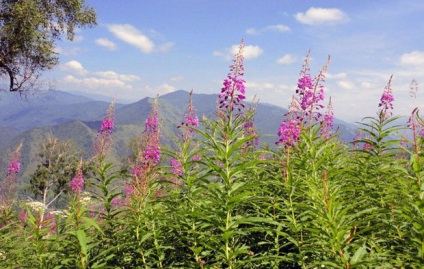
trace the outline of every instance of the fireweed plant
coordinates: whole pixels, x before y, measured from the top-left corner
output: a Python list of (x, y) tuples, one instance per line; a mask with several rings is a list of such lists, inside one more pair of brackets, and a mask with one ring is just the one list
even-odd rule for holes
[[(421, 268), (424, 261), (424, 120), (418, 107), (412, 111), (405, 127), (400, 124), (402, 119), (391, 111), (396, 106), (391, 76), (376, 105), (377, 115), (365, 118), (359, 123), (358, 134), (352, 143), (343, 143), (334, 127), (333, 99), (325, 97), (325, 77), (330, 58), (316, 76), (311, 76), (308, 51), (287, 113), (276, 128), (278, 135), (276, 145), (261, 146), (255, 125), (255, 106), (245, 102), (247, 91), (244, 78), (243, 40), (217, 95), (216, 112), (209, 117), (197, 115), (191, 92), (188, 96), (187, 108), (178, 124), (174, 145), (161, 145), (160, 98), (153, 99), (150, 116), (139, 121), (145, 124), (125, 165), (116, 164), (113, 158), (115, 123), (113, 100), (93, 142), (94, 153), (91, 158), (81, 160), (59, 203), (52, 203), (54, 194), (40, 201), (30, 198), (27, 192), (18, 192), (22, 183), (20, 154), (26, 151), (25, 143), (14, 148), (2, 172), (0, 196), (0, 268)], [(415, 80), (411, 85), (414, 98), (418, 93), (418, 84)]]

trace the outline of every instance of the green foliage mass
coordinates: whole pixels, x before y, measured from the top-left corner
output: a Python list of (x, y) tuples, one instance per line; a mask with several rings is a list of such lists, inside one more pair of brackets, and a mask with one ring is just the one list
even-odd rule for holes
[(85, 6), (84, 0), (50, 1), (45, 0), (4, 0), (0, 2), (0, 76), (9, 80), (9, 86), (3, 90), (19, 92), (25, 92), (35, 87), (35, 81), (43, 70), (50, 69), (58, 63), (58, 59), (54, 50), (56, 41), (58, 41), (65, 32), (68, 39), (72, 40), (75, 32), (75, 28), (86, 26), (92, 26), (96, 24), (96, 15), (93, 9)]

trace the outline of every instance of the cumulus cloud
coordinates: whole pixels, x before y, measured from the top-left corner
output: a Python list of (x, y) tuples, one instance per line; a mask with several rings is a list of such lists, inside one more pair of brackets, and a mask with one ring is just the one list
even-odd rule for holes
[(291, 31), (290, 27), (287, 26), (282, 24), (278, 24), (276, 25), (270, 25), (260, 29), (250, 28), (245, 31), (247, 35), (257, 35), (261, 33), (266, 31), (283, 32), (287, 32)]
[[(245, 59), (251, 59), (259, 57), (263, 52), (263, 49), (258, 46), (257, 46), (247, 45), (249, 46), (244, 46), (243, 55)], [(223, 52), (219, 51), (215, 51), (213, 52), (213, 56), (224, 58), (226, 60), (231, 60), (239, 51), (239, 45), (233, 45), (231, 48), (227, 49)]]
[(176, 89), (176, 88), (166, 83), (163, 83), (158, 89), (160, 94), (161, 93), (170, 93), (175, 91)]
[(62, 71), (69, 72), (82, 76), (84, 76), (88, 74), (88, 71), (84, 69), (84, 68), (80, 62), (74, 60), (67, 62), (59, 67)]
[(303, 24), (311, 25), (326, 24), (333, 24), (345, 22), (348, 20), (348, 17), (342, 10), (334, 8), (319, 8), (311, 7), (304, 13), (299, 11), (295, 16), (296, 20)]
[(326, 78), (329, 79), (344, 79), (348, 76), (347, 75), (346, 73), (335, 73), (337, 74), (326, 73)]
[(96, 39), (95, 42), (96, 44), (104, 47), (110, 50), (115, 50), (117, 47), (115, 43), (111, 41), (106, 38), (98, 38), (100, 39)]
[(91, 77), (79, 79), (71, 75), (68, 75), (63, 78), (63, 82), (66, 83), (82, 88), (94, 89), (98, 89), (97, 93), (98, 92), (101, 91), (105, 89), (123, 89), (128, 90), (132, 89), (132, 86), (125, 83), (125, 82), (115, 78), (103, 78)]
[(295, 62), (296, 61), (296, 57), (290, 54), (287, 54), (282, 57), (277, 59), (276, 62), (279, 64), (291, 64)]
[[(262, 50), (259, 46), (255, 46), (249, 45), (248, 46), (244, 46), (243, 53), (244, 58), (247, 59), (251, 59), (256, 58), (262, 54), (263, 52), (263, 48)], [(238, 53), (239, 49), (239, 45), (233, 45), (231, 49), (231, 53), (235, 55), (236, 54)]]
[(139, 76), (135, 75), (129, 75), (119, 74), (113, 71), (102, 71), (100, 72), (96, 72), (95, 74), (100, 77), (102, 78), (109, 79), (118, 79), (124, 81), (130, 82), (132, 81), (136, 81), (141, 79)]
[(355, 87), (353, 83), (349, 81), (345, 80), (341, 80), (337, 82), (337, 86), (343, 89), (347, 90), (351, 90), (355, 89)]
[(256, 82), (246, 82), (246, 84), (245, 84), (247, 88), (255, 89), (259, 90), (274, 89), (275, 87), (273, 83), (265, 82), (260, 83)]
[(279, 25), (271, 25), (264, 28), (266, 30), (273, 31), (284, 32), (288, 32), (290, 31), (290, 27), (287, 26), (282, 24), (277, 24)]
[(108, 30), (114, 34), (117, 38), (123, 41), (140, 49), (142, 52), (147, 54), (152, 52), (155, 46), (153, 42), (147, 36), (143, 34), (137, 29), (131, 25), (127, 24), (113, 24), (107, 26)]
[(400, 63), (406, 65), (424, 65), (424, 52), (422, 51), (412, 51), (412, 52), (401, 55), (400, 59)]
[(82, 49), (78, 47), (66, 48), (66, 49), (62, 47), (58, 46), (57, 45), (54, 49), (54, 52), (61, 55), (68, 56), (76, 56), (81, 50)]

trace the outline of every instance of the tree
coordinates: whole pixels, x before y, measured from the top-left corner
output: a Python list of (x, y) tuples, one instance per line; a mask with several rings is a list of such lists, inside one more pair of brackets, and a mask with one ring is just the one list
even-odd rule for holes
[(0, 0), (0, 79), (4, 80), (0, 83), (0, 89), (4, 91), (9, 91), (22, 93), (34, 88), (36, 82), (43, 71), (53, 68), (58, 62), (57, 54), (55, 51), (55, 42), (61, 39), (65, 33), (68, 40), (73, 40), (75, 32), (75, 28), (87, 26), (90, 27), (96, 25), (96, 12), (90, 7), (84, 5), (85, 0)]
[(40, 196), (44, 205), (48, 206), (59, 198), (61, 194), (69, 192), (69, 184), (77, 169), (82, 153), (76, 146), (72, 140), (59, 141), (57, 138), (49, 137), (45, 142), (41, 143), (39, 155), (40, 161), (35, 172), (31, 175), (30, 184), (30, 189), (33, 193), (36, 199)]

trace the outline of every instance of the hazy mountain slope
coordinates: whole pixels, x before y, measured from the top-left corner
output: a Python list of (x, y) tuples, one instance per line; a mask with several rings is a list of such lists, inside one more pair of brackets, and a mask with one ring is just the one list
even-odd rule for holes
[[(15, 96), (6, 97), (0, 100), (0, 125), (11, 127), (20, 130), (27, 130), (38, 127), (55, 125), (65, 123), (76, 119), (89, 121), (97, 119), (103, 115), (110, 103), (100, 101), (96, 101), (85, 97), (77, 96), (67, 93), (59, 91), (46, 91), (24, 99), (20, 99)], [(121, 105), (117, 103), (117, 108)]]

